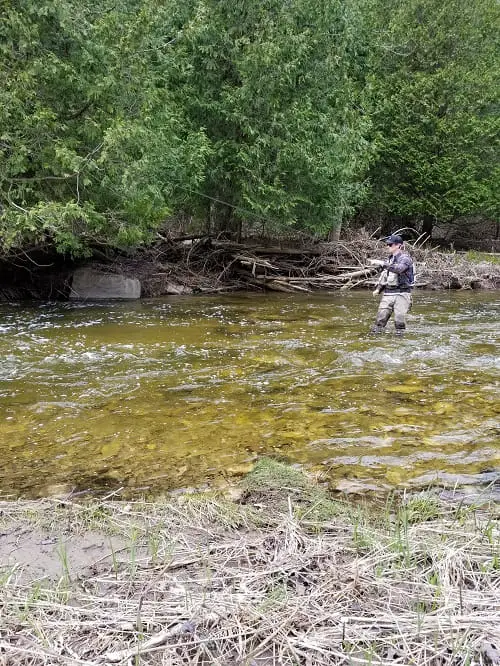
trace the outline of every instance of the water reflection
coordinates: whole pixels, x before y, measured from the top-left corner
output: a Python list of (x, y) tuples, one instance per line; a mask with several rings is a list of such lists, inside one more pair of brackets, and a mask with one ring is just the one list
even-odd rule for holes
[(496, 294), (471, 292), (447, 294), (418, 293), (408, 336), (401, 341), (390, 334), (375, 338), (365, 335), (377, 306), (366, 293), (295, 296), (240, 295), (228, 297), (181, 297), (128, 304), (49, 304), (0, 308), (0, 421), (1, 485), (3, 494), (35, 495), (46, 492), (48, 484), (164, 489), (206, 483), (217, 484), (247, 468), (258, 455), (274, 454), (321, 470), (334, 486), (352, 480), (369, 488), (429, 484), (438, 476), (447, 483), (463, 474), (469, 479), (488, 479), (499, 460), (500, 447), (498, 338), (500, 305)]

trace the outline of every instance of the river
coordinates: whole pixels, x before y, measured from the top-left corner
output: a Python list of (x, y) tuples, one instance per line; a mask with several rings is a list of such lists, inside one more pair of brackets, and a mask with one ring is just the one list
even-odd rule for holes
[(219, 487), (246, 471), (259, 456), (270, 455), (304, 465), (336, 488), (385, 489), (400, 487), (485, 483), (497, 480), (500, 456), (499, 377), (500, 298), (497, 292), (417, 292), (406, 338), (396, 338), (391, 331), (375, 338), (366, 334), (376, 311), (376, 301), (366, 292), (304, 295), (255, 295), (176, 297), (130, 303), (83, 304), (63, 303), (0, 305), (0, 492), (2, 497), (35, 497), (62, 491), (117, 489), (128, 496), (189, 487)]

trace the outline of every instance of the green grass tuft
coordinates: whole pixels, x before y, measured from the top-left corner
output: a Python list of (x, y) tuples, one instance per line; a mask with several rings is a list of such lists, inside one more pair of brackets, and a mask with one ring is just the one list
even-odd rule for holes
[(407, 523), (414, 524), (436, 519), (440, 517), (441, 511), (439, 503), (436, 497), (423, 495), (421, 495), (410, 498), (402, 507), (406, 514)]
[(343, 505), (329, 498), (326, 490), (315, 481), (306, 475), (302, 470), (271, 458), (262, 458), (256, 464), (254, 468), (245, 478), (242, 483), (246, 496), (247, 501), (262, 502), (267, 505), (272, 504), (279, 508), (286, 508), (290, 499), (295, 517), (302, 522), (320, 524), (331, 520), (343, 512)]
[(302, 471), (287, 464), (283, 463), (271, 458), (261, 458), (255, 465), (254, 469), (244, 478), (243, 485), (247, 491), (268, 491), (301, 492), (307, 489), (311, 482)]

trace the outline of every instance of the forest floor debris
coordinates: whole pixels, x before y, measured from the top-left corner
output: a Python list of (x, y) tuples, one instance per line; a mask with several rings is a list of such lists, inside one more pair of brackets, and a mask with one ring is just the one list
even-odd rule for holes
[[(498, 506), (485, 495), (469, 505), (429, 492), (368, 499), (329, 495), (324, 487), (295, 468), (264, 458), (231, 494), (199, 493), (130, 502), (108, 499), (83, 501), (66, 497), (0, 503), (0, 545), (19, 532), (31, 533), (35, 554), (41, 540), (53, 539), (58, 574), (53, 567), (46, 573), (16, 561), (15, 544), (9, 556), (3, 546), (0, 574), (0, 662), (3, 666), (214, 665), (223, 666), (417, 664), (421, 666), (485, 666), (500, 663), (500, 551)], [(79, 559), (68, 547), (68, 543), (100, 544), (93, 561)]]

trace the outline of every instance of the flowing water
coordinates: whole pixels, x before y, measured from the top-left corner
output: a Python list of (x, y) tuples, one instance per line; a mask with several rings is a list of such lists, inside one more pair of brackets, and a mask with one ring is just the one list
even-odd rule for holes
[(258, 456), (273, 455), (321, 471), (334, 487), (385, 488), (494, 481), (500, 457), (499, 380), (500, 301), (496, 292), (416, 293), (409, 334), (401, 341), (391, 333), (373, 338), (365, 334), (376, 312), (376, 301), (367, 293), (307, 295), (240, 295), (209, 297), (177, 297), (133, 303), (0, 305), (0, 493), (4, 496), (38, 496), (62, 488), (77, 490), (123, 487), (130, 494), (204, 485), (217, 486), (248, 469)]

